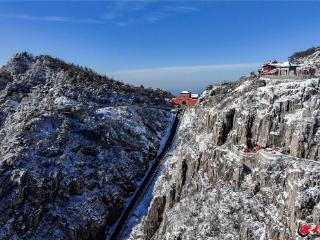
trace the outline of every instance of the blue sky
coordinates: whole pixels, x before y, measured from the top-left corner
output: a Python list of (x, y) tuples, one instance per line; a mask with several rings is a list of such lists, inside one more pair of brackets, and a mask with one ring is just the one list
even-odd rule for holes
[(118, 1), (7, 1), (0, 1), (0, 65), (4, 64), (13, 53), (23, 51), (28, 51), (34, 54), (49, 54), (74, 63), (90, 67), (97, 71), (132, 84), (163, 88), (176, 92), (183, 89), (199, 91), (209, 84), (215, 82), (238, 79), (240, 75), (255, 70), (260, 63), (272, 58), (285, 60), (292, 52), (320, 45), (320, 1), (201, 1), (140, 1), (120, 0)]

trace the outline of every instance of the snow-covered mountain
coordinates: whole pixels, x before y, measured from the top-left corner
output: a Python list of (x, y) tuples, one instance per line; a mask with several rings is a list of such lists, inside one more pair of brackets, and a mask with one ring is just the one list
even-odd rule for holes
[(152, 107), (156, 105), (166, 105), (165, 99), (171, 95), (163, 91), (133, 87), (97, 74), (90, 70), (66, 63), (48, 56), (34, 57), (26, 52), (15, 55), (0, 71), (0, 239), (101, 239), (117, 219), (128, 198), (137, 187), (149, 166), (149, 160), (155, 157), (173, 119), (172, 113)]
[[(97, 74), (90, 70), (72, 65), (47, 56), (34, 57), (25, 52), (14, 56), (0, 71), (0, 239), (102, 239), (114, 223), (149, 167), (150, 160), (156, 156), (173, 121), (173, 113), (153, 107), (157, 105), (165, 106), (169, 94), (164, 91), (132, 87)], [(301, 223), (320, 223), (320, 79), (315, 77), (310, 79), (258, 78), (251, 76), (242, 78), (236, 82), (217, 85), (205, 91), (200, 98), (195, 108), (186, 109), (182, 119), (172, 152), (163, 163), (165, 167), (155, 186), (151, 203), (147, 214), (131, 233), (130, 240), (186, 240), (257, 239), (261, 240), (298, 239), (297, 230)], [(318, 65), (319, 55), (317, 50), (294, 55), (296, 63)], [(251, 148), (257, 145), (263, 147), (262, 151), (246, 153), (244, 146)]]
[[(179, 131), (178, 144), (167, 164), (167, 168), (159, 179), (153, 192), (153, 198), (148, 210), (148, 213), (132, 232), (130, 240), (158, 240), (181, 240), (208, 239), (212, 240), (231, 239), (266, 239), (299, 239), (297, 232), (300, 223), (307, 222), (316, 224), (320, 221), (320, 79), (316, 78), (306, 80), (242, 78), (240, 81), (216, 86), (203, 93), (196, 107), (185, 112)], [(266, 149), (255, 153), (246, 153), (241, 150), (244, 145), (253, 146), (258, 145)]]
[(320, 74), (320, 47), (314, 47), (304, 51), (298, 52), (289, 57), (289, 60), (293, 63), (300, 65), (300, 67), (310, 68), (314, 68), (315, 69), (315, 73), (318, 77)]

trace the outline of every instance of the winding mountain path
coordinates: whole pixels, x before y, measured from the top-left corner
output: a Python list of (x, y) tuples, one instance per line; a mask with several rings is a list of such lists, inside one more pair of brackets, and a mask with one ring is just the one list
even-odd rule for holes
[(134, 195), (129, 203), (122, 213), (120, 217), (113, 227), (109, 232), (105, 240), (120, 240), (120, 236), (127, 224), (129, 218), (138, 205), (141, 200), (144, 196), (148, 188), (153, 181), (155, 177), (163, 159), (165, 158), (167, 152), (169, 151), (175, 137), (176, 133), (178, 129), (179, 123), (184, 111), (180, 110), (176, 114), (170, 133), (164, 146), (162, 150), (155, 160), (144, 179), (140, 186), (136, 191)]

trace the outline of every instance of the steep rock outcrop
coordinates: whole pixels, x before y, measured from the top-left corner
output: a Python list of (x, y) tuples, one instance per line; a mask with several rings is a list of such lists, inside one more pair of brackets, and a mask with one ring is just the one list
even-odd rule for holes
[(300, 68), (304, 69), (310, 72), (309, 73), (313, 74), (312, 73), (316, 75), (316, 76), (320, 76), (320, 47), (314, 47), (307, 49), (307, 50), (294, 53), (293, 55), (289, 57), (290, 62), (300, 65)]
[(288, 154), (297, 157), (319, 160), (320, 133), (319, 124), (320, 88), (319, 79), (315, 78), (306, 80), (276, 80), (266, 79), (256, 80), (257, 84), (251, 81), (244, 81), (240, 86), (236, 87), (236, 83), (223, 86), (221, 88), (229, 88), (229, 92), (224, 94), (222, 100), (220, 94), (207, 97), (211, 93), (207, 93), (203, 98), (203, 105), (213, 104), (213, 108), (208, 109), (199, 113), (207, 122), (206, 126), (213, 132), (215, 144), (221, 145), (227, 141), (226, 133), (233, 144), (259, 145), (265, 147), (280, 147)]
[(116, 220), (124, 206), (126, 198), (137, 188), (138, 182), (148, 169), (149, 161), (155, 157), (167, 130), (173, 119), (173, 115), (166, 111), (151, 107), (151, 105), (165, 105), (164, 97), (170, 97), (169, 93), (130, 86), (97, 74), (91, 70), (75, 66), (47, 56), (34, 57), (27, 53), (22, 53), (14, 56), (0, 71), (0, 239), (101, 239)]
[[(320, 187), (319, 124), (320, 80), (316, 78), (305, 80), (282, 80), (260, 79), (249, 80), (245, 78), (238, 82), (221, 85), (203, 93), (196, 108), (187, 110), (183, 118), (179, 132), (178, 143), (173, 155), (169, 160), (166, 170), (159, 179), (153, 192), (154, 198), (149, 207), (148, 213), (132, 232), (129, 239), (150, 239), (155, 240), (190, 239), (298, 239), (297, 232), (299, 224), (303, 222), (319, 223)], [(259, 145), (264, 147), (279, 148), (282, 153), (267, 159), (257, 155), (250, 165), (246, 165), (241, 154), (231, 146), (242, 144), (250, 146)], [(154, 211), (163, 216), (161, 223), (153, 221)], [(165, 203), (159, 204), (154, 200), (165, 198)]]

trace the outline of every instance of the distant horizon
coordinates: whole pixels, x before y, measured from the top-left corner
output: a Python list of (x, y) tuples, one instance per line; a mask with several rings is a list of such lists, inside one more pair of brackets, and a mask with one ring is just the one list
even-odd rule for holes
[(4, 65), (13, 54), (24, 51), (37, 55), (49, 55), (66, 61), (90, 68), (100, 74), (104, 74), (118, 80), (137, 86), (141, 85), (168, 90), (175, 94), (184, 89), (196, 92), (202, 91), (207, 86), (218, 82), (238, 80), (241, 76), (257, 70), (260, 64), (271, 59), (284, 61), (294, 52), (320, 45), (320, 34), (316, 23), (320, 21), (320, 1), (298, 2), (278, 1), (275, 7), (272, 1), (151, 1), (114, 0), (114, 1), (79, 1), (34, 2), (24, 1), (0, 2), (0, 26), (2, 33), (0, 40), (0, 65)]
[[(217, 84), (227, 82), (237, 81), (243, 76), (250, 73), (252, 71), (245, 72), (234, 78), (225, 79), (221, 79), (216, 81), (212, 81), (208, 80), (202, 83), (208, 84), (201, 87), (192, 87), (192, 83), (197, 80), (190, 80), (188, 84), (183, 87), (171, 88), (167, 89), (160, 86), (163, 85), (162, 81), (151, 81), (152, 84), (149, 84), (149, 79), (152, 79), (151, 75), (141, 79), (137, 78), (135, 83), (132, 83), (132, 74), (144, 74), (148, 73), (151, 74), (155, 72), (162, 72), (162, 74), (169, 73), (167, 74), (173, 73), (182, 69), (186, 72), (196, 73), (200, 73), (203, 71), (218, 71), (224, 70), (230, 68), (239, 68), (246, 67), (249, 69), (257, 68), (263, 63), (243, 63), (241, 64), (227, 64), (215, 65), (193, 66), (186, 66), (164, 67), (158, 68), (136, 69), (132, 69), (122, 70), (114, 72), (109, 73), (99, 72), (92, 68), (89, 68), (98, 74), (107, 76), (115, 80), (123, 82), (126, 84), (130, 84), (138, 87), (142, 85), (147, 88), (150, 87), (156, 89), (158, 88), (162, 90), (168, 91), (175, 95), (179, 94), (182, 90), (187, 90), (192, 92), (201, 94), (205, 89), (208, 86), (212, 84)], [(59, 56), (48, 55), (61, 60), (68, 64), (73, 64), (78, 65), (82, 67), (88, 67), (74, 62), (70, 62), (60, 58)], [(13, 56), (23, 52), (16, 52), (2, 64), (0, 64), (0, 67), (4, 66)], [(23, 51), (34, 56), (46, 55), (48, 54), (34, 54), (29, 51)], [(128, 80), (126, 76), (131, 76), (131, 80)], [(159, 84), (154, 86), (154, 83)]]

